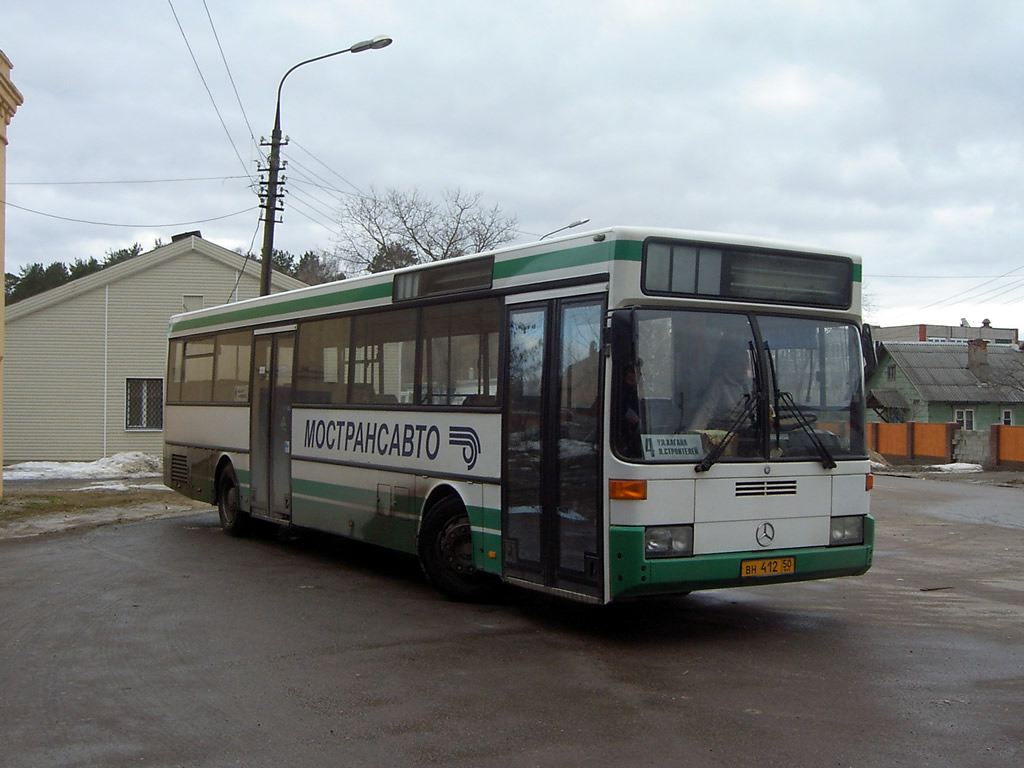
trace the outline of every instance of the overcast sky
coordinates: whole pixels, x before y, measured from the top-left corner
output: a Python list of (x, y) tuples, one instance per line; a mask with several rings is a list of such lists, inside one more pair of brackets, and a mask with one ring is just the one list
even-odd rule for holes
[(103, 257), (108, 251), (192, 230), (227, 248), (259, 251), (262, 233), (248, 174), (255, 175), (259, 139), (271, 133), (277, 84), (291, 65), (382, 33), (395, 39), (386, 49), (315, 62), (290, 74), (282, 92), (282, 126), (289, 137), (288, 205), (274, 245), (294, 254), (335, 248), (339, 200), (345, 195), (393, 187), (436, 195), (456, 186), (519, 218), (523, 242), (584, 216), (595, 226), (637, 224), (732, 232), (806, 242), (863, 256), (869, 320), (882, 325), (916, 322), (1024, 326), (1024, 159), (1022, 155), (1024, 44), (1024, 3), (1014, 0), (753, 1), (615, 0), (430, 0), (90, 0), (6, 0), (0, 30), (0, 46), (14, 65), (12, 80), (26, 98), (8, 128), (7, 272), (29, 264)]

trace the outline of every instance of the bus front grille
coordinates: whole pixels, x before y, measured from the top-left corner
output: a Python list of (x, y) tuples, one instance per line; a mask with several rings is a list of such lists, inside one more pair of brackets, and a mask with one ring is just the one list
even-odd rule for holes
[(753, 497), (787, 495), (797, 495), (797, 480), (759, 480), (757, 481), (737, 481), (735, 488), (735, 497)]

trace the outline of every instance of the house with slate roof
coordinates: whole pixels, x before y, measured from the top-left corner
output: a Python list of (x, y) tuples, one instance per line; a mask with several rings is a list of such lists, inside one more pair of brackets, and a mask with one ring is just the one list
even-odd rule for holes
[(992, 424), (1024, 425), (1024, 352), (1012, 345), (993, 345), (981, 339), (972, 339), (965, 343), (915, 342), (889, 341), (879, 343), (879, 364), (866, 383), (869, 421), (942, 423), (954, 422), (967, 431), (987, 431)]
[[(259, 265), (236, 253), (205, 240), (196, 232), (174, 237), (171, 243), (6, 307), (5, 377), (3, 381), (4, 463), (31, 460), (93, 460), (128, 450), (162, 456), (164, 385), (169, 317), (180, 312), (254, 298), (259, 294)], [(273, 292), (303, 287), (307, 284), (276, 271), (272, 276)]]

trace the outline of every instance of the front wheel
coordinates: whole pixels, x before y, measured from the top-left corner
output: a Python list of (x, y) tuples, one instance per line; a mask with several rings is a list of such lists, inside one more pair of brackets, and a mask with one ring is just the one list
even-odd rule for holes
[(495, 579), (490, 575), (482, 572), (474, 566), (470, 523), (468, 515), (460, 500), (454, 496), (449, 496), (432, 505), (425, 513), (418, 539), (418, 550), (421, 566), (428, 581), (439, 591), (450, 599), (461, 601), (476, 601), (484, 599), (491, 595), (495, 586)]
[(238, 483), (232, 470), (228, 469), (221, 476), (218, 483), (217, 504), (222, 530), (229, 535), (239, 537), (246, 535), (250, 529), (251, 518), (247, 513), (240, 509)]

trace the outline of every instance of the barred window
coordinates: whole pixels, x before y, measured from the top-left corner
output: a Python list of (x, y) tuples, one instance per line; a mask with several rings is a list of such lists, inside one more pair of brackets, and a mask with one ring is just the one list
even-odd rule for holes
[(127, 378), (126, 383), (126, 430), (159, 430), (163, 428), (163, 380), (158, 378), (151, 379), (137, 378)]

